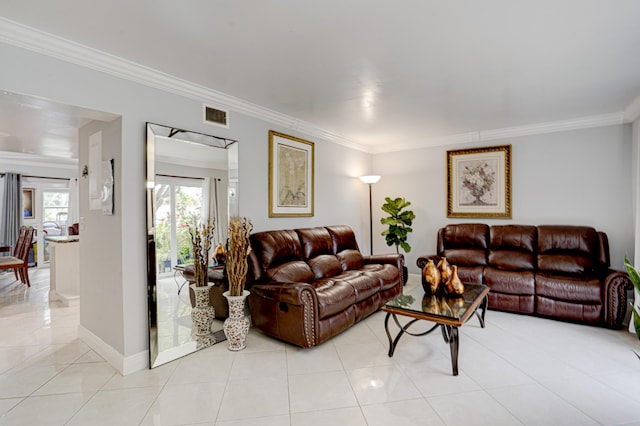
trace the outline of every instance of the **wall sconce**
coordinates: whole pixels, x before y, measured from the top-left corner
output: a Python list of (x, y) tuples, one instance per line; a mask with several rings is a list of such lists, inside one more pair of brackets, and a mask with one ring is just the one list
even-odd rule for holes
[(378, 175), (366, 175), (364, 176), (360, 176), (360, 180), (364, 183), (368, 184), (369, 188), (369, 208), (370, 230), (370, 255), (373, 255), (373, 242), (372, 211), (372, 185), (378, 182), (382, 177)]
[(88, 166), (84, 164), (81, 175), (83, 179), (84, 178), (87, 178), (89, 174)]

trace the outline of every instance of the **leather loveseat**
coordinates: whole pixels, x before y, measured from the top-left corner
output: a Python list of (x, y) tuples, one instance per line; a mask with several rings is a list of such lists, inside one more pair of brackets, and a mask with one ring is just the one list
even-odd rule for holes
[(312, 347), (338, 334), (379, 309), (384, 303), (402, 292), (402, 270), (405, 258), (399, 254), (364, 256), (360, 253), (353, 231), (347, 226), (330, 226), (326, 227), (258, 232), (250, 236), (252, 251), (249, 256), (249, 271), (246, 288), (250, 290), (248, 301), (253, 326), (271, 336), (301, 347)]
[(447, 226), (438, 230), (437, 255), (419, 257), (417, 263), (421, 270), (430, 258), (446, 257), (448, 262), (458, 266), (458, 274), (463, 282), (484, 283), (490, 287), (489, 308), (499, 310), (535, 315), (616, 328), (622, 325), (627, 309), (627, 289), (632, 288), (628, 274), (610, 269), (609, 248), (606, 234), (584, 226), (538, 226), (512, 225), (489, 226), (485, 224), (457, 224)]

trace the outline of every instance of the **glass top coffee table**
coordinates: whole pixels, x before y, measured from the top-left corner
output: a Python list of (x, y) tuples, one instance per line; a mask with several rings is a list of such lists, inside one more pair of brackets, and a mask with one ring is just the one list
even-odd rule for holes
[[(465, 289), (464, 294), (459, 297), (450, 297), (442, 295), (432, 296), (426, 295), (422, 286), (418, 286), (408, 292), (393, 299), (386, 303), (382, 310), (387, 312), (385, 320), (385, 330), (389, 340), (389, 357), (393, 356), (396, 347), (403, 334), (408, 334), (412, 336), (423, 336), (430, 333), (440, 327), (444, 339), (450, 346), (453, 373), (454, 377), (458, 375), (458, 356), (459, 340), (458, 329), (475, 314), (478, 318), (482, 329), (485, 325), (484, 320), (487, 306), (489, 289), (486, 285), (470, 284), (464, 283)], [(419, 320), (430, 321), (436, 323), (433, 327), (423, 333), (413, 333), (409, 331), (410, 327)], [(400, 330), (395, 338), (392, 338), (389, 328), (389, 321), (391, 317)], [(401, 324), (398, 318), (400, 316), (412, 319), (404, 325)]]

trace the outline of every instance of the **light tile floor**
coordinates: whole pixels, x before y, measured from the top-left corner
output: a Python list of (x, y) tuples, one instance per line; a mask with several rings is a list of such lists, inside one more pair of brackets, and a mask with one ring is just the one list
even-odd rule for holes
[[(424, 337), (403, 336), (393, 358), (388, 358), (383, 313), (379, 312), (326, 343), (311, 349), (296, 348), (267, 337), (251, 329), (246, 350), (234, 354), (222, 343), (157, 368), (122, 377), (77, 337), (78, 308), (48, 302), (48, 270), (32, 272), (33, 288), (27, 289), (5, 273), (0, 278), (0, 425), (173, 425), (196, 424), (219, 425), (482, 425), (640, 425), (640, 361), (631, 350), (640, 351), (640, 344), (631, 333), (491, 311), (487, 312), (487, 327), (482, 330), (474, 319), (460, 330), (460, 376), (452, 377), (448, 346), (437, 332)], [(416, 276), (408, 285), (417, 285)]]

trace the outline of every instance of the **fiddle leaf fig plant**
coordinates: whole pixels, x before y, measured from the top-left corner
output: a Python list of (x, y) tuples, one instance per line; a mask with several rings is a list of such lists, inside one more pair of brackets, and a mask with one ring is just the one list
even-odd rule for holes
[(407, 242), (407, 235), (414, 230), (411, 227), (412, 223), (415, 218), (414, 212), (410, 210), (403, 210), (412, 204), (404, 198), (398, 198), (392, 199), (386, 196), (385, 203), (381, 207), (383, 211), (390, 216), (381, 219), (381, 223), (389, 227), (380, 234), (385, 237), (386, 243), (389, 246), (395, 245), (398, 254), (400, 246), (406, 253), (410, 253), (411, 247)]
[[(636, 269), (632, 265), (627, 256), (625, 256), (624, 263), (631, 281), (637, 293), (640, 293), (640, 275)], [(633, 322), (636, 334), (640, 340), (640, 313), (637, 307), (633, 305)]]

